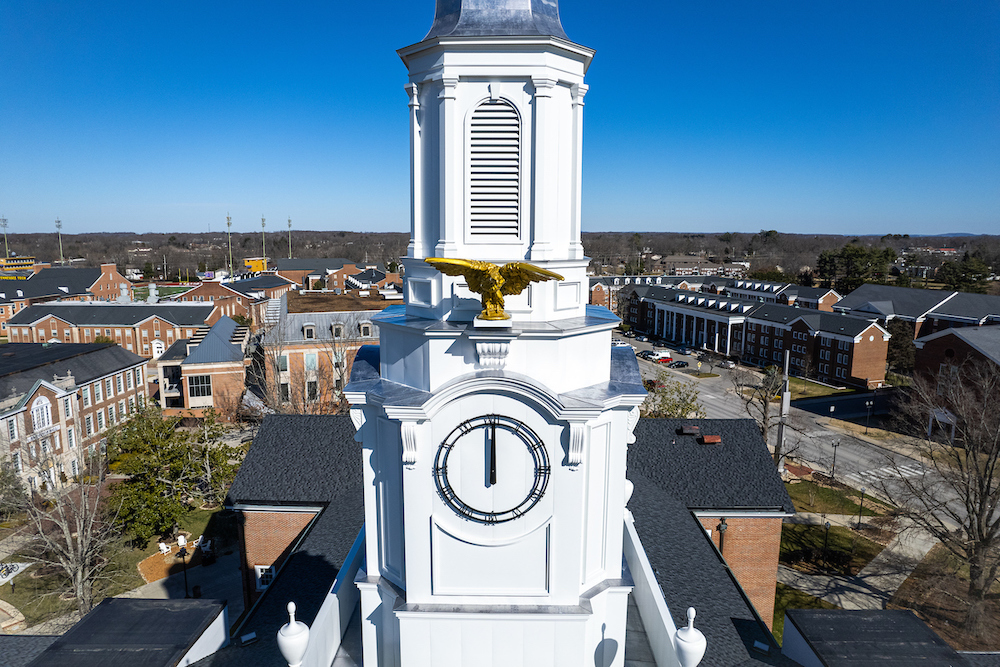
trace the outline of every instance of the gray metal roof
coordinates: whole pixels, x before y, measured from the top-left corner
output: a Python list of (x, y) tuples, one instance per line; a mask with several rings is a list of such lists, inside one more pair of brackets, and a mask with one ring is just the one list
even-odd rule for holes
[(561, 24), (557, 0), (437, 0), (433, 25), (424, 39), (448, 36), (512, 36), (545, 35), (569, 39)]
[(190, 353), (182, 363), (184, 365), (233, 362), (242, 360), (244, 356), (241, 346), (231, 341), (233, 334), (238, 326), (236, 322), (227, 316), (223, 316), (207, 333), (202, 340)]
[(274, 288), (289, 285), (294, 285), (295, 283), (278, 275), (263, 275), (252, 278), (244, 279), (223, 283), (224, 286), (228, 288), (248, 296), (252, 292), (260, 290)]
[(971, 663), (946, 643), (910, 610), (850, 610), (790, 609), (785, 612), (788, 619), (800, 633), (812, 650), (826, 667), (882, 667), (919, 665), (929, 667), (971, 667)]
[(172, 667), (179, 664), (186, 653), (224, 610), (225, 600), (186, 599), (173, 600), (120, 598), (111, 597), (104, 600), (66, 633), (57, 639), (30, 663), (30, 667), (106, 667), (110, 665), (141, 665), (145, 667)]
[(9, 320), (9, 326), (30, 325), (48, 316), (53, 315), (71, 324), (78, 326), (133, 326), (154, 316), (158, 317), (177, 326), (202, 326), (214, 309), (214, 305), (173, 303), (151, 304), (125, 304), (94, 302), (52, 302), (34, 305), (22, 310)]
[(956, 293), (948, 291), (931, 290), (872, 284), (864, 284), (846, 296), (833, 307), (837, 312), (856, 311), (900, 317), (913, 321), (940, 305)]
[(950, 299), (935, 308), (930, 312), (928, 316), (965, 319), (978, 322), (988, 319), (1000, 320), (1000, 296), (981, 294), (958, 292)]
[(39, 379), (52, 383), (54, 375), (65, 376), (71, 372), (78, 386), (110, 374), (142, 363), (147, 360), (114, 344), (75, 344), (71, 343), (57, 344), (9, 343), (0, 347), (0, 396), (28, 392)]

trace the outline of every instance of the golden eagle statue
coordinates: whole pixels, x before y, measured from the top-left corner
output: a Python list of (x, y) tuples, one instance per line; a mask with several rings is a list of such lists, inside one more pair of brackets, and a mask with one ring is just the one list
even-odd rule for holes
[(470, 291), (480, 294), (483, 308), (479, 317), (484, 320), (506, 320), (512, 317), (504, 311), (504, 295), (519, 295), (531, 282), (552, 280), (564, 280), (563, 276), (525, 262), (510, 262), (500, 266), (490, 262), (475, 260), (438, 258), (428, 258), (424, 261), (448, 276), (465, 276)]

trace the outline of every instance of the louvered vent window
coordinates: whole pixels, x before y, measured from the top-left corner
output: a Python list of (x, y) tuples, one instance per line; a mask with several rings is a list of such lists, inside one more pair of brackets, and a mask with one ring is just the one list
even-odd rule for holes
[(483, 102), (473, 113), (471, 120), (469, 210), (470, 232), (472, 236), (496, 235), (519, 236), (520, 122), (518, 113), (509, 102), (500, 99)]

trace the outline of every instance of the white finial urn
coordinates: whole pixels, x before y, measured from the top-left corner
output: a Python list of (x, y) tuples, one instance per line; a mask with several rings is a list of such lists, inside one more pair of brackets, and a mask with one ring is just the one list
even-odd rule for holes
[(308, 645), (309, 635), (309, 627), (304, 623), (295, 619), (295, 613), (296, 607), (294, 602), (289, 602), (287, 608), (289, 615), (289, 622), (282, 626), (277, 634), (277, 641), (281, 654), (290, 667), (300, 667)]
[(674, 643), (678, 661), (682, 667), (696, 667), (701, 661), (706, 651), (707, 642), (702, 632), (697, 629), (693, 625), (696, 614), (694, 607), (689, 607), (687, 611), (688, 625), (676, 631)]

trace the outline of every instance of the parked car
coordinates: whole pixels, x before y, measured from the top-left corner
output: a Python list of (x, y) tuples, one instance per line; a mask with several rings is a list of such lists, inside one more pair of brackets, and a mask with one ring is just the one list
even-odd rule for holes
[(721, 368), (728, 369), (733, 369), (736, 367), (736, 363), (734, 361), (730, 360), (725, 360), (720, 366)]
[(657, 340), (653, 342), (653, 346), (656, 347), (660, 348), (667, 347), (667, 345), (665, 341), (661, 340)]
[(659, 357), (654, 360), (656, 363), (665, 364), (670, 364), (674, 361), (673, 360), (670, 356), (662, 356), (664, 357)]
[(640, 342), (648, 342), (648, 337), (644, 335), (638, 335), (640, 336), (636, 336), (636, 340)]
[(684, 368), (689, 366), (689, 362), (679, 360), (669, 363), (668, 366), (670, 368)]
[(630, 338), (634, 337), (636, 335), (631, 331), (627, 331), (623, 333), (623, 336)]
[(677, 348), (678, 353), (686, 355), (690, 353), (690, 349), (686, 346), (683, 345)]
[(649, 359), (654, 355), (653, 351), (649, 350), (644, 350), (639, 352), (638, 352), (637, 356), (641, 358), (648, 359)]

